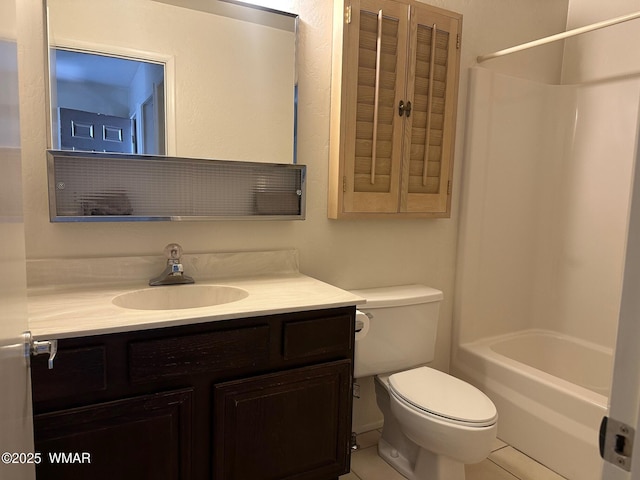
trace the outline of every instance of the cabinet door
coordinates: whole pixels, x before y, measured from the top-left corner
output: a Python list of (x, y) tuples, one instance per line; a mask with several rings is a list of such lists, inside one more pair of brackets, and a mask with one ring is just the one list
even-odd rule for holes
[(192, 389), (182, 390), (149, 395), (38, 415), (34, 417), (36, 451), (41, 452), (43, 461), (36, 467), (37, 479), (52, 480), (88, 479), (95, 480), (137, 480), (144, 479), (165, 480), (190, 479), (191, 468)]
[(398, 210), (403, 132), (403, 117), (399, 113), (398, 106), (405, 98), (405, 73), (407, 48), (408, 6), (389, 0), (357, 0), (352, 2), (350, 23), (345, 28), (344, 68), (348, 73), (343, 84), (345, 105), (343, 120), (345, 127), (343, 132), (344, 150), (344, 212), (369, 212), (392, 213)]
[(351, 361), (345, 360), (215, 385), (214, 398), (215, 409), (214, 422), (214, 471), (216, 480), (239, 480), (332, 479), (349, 472), (349, 441), (351, 425)]
[(450, 205), (450, 181), (452, 172), (455, 135), (459, 69), (459, 34), (461, 26), (461, 15), (429, 6), (411, 6), (408, 74), (407, 79), (407, 97), (412, 105), (411, 114), (406, 119), (407, 138), (402, 170), (402, 192), (400, 212), (448, 213)]
[(332, 75), (332, 111), (331, 116), (328, 214), (330, 218), (379, 218), (391, 215), (402, 217), (446, 217), (450, 215), (451, 183), (455, 138), (462, 15), (412, 0), (335, 0)]

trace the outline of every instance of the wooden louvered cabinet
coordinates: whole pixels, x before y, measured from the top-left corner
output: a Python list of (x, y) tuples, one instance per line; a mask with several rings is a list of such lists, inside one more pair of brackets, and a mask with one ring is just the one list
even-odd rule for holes
[(332, 102), (330, 143), (329, 218), (430, 217), (446, 217), (450, 216), (451, 180), (453, 165), (460, 53), (461, 15), (412, 0), (335, 0), (332, 77)]

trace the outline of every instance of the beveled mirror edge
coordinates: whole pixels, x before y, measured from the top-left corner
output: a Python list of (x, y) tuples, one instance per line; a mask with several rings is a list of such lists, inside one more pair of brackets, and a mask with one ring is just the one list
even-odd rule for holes
[(42, 49), (43, 47), (44, 71), (45, 91), (44, 100), (48, 113), (45, 117), (45, 122), (46, 148), (51, 149), (53, 144), (53, 124), (52, 120), (53, 116), (53, 106), (51, 101), (52, 95), (51, 91), (52, 87), (51, 82), (51, 66), (49, 32), (49, 10), (47, 0), (41, 0), (43, 22), (44, 28)]
[[(156, 2), (169, 4), (174, 6), (183, 7), (245, 21), (256, 23), (274, 28), (295, 32), (295, 24), (287, 19), (293, 20), (299, 16), (297, 14), (263, 6), (240, 0), (219, 0), (215, 3), (208, 0), (151, 0)], [(250, 16), (246, 16), (247, 8), (254, 13)], [(189, 1), (189, 6), (185, 5), (185, 1)], [(277, 14), (276, 18), (268, 14)]]

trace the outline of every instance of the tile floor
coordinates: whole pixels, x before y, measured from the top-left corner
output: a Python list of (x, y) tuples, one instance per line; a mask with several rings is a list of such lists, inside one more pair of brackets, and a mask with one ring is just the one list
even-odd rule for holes
[[(478, 464), (466, 466), (466, 480), (563, 480), (564, 478), (498, 439), (492, 452), (488, 459)], [(340, 480), (407, 480), (377, 455), (377, 442), (380, 434), (377, 430), (358, 435), (358, 442), (361, 448), (352, 454), (351, 463), (351, 473), (340, 477)]]

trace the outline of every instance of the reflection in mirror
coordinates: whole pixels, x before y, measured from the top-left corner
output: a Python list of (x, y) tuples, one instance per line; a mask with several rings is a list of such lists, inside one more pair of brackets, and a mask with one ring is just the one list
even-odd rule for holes
[(52, 95), (57, 135), (53, 136), (53, 149), (165, 155), (164, 98), (164, 65), (116, 57), (53, 48), (51, 54), (56, 83), (52, 85)]
[[(45, 0), (48, 6), (50, 47), (57, 50), (51, 61), (52, 75), (57, 75), (56, 58), (72, 52), (97, 53), (108, 56), (139, 60), (164, 67), (164, 81), (156, 79), (144, 100), (136, 99), (125, 113), (114, 115), (136, 120), (134, 131), (143, 144), (156, 145), (160, 154), (163, 144), (167, 155), (186, 157), (285, 163), (295, 162), (296, 78), (295, 59), (297, 17), (287, 14), (217, 1), (181, 0)], [(52, 124), (55, 140), (57, 130), (62, 127), (57, 109), (66, 95), (59, 86), (64, 80), (52, 80)], [(150, 133), (145, 143), (145, 117), (153, 117), (155, 123), (165, 125), (164, 132)], [(120, 130), (95, 127), (94, 131), (120, 137)], [(151, 149), (140, 147), (140, 153), (156, 153)], [(73, 110), (87, 111), (84, 107), (67, 107)], [(211, 5), (225, 5), (222, 12)], [(145, 105), (147, 99), (154, 101)]]

